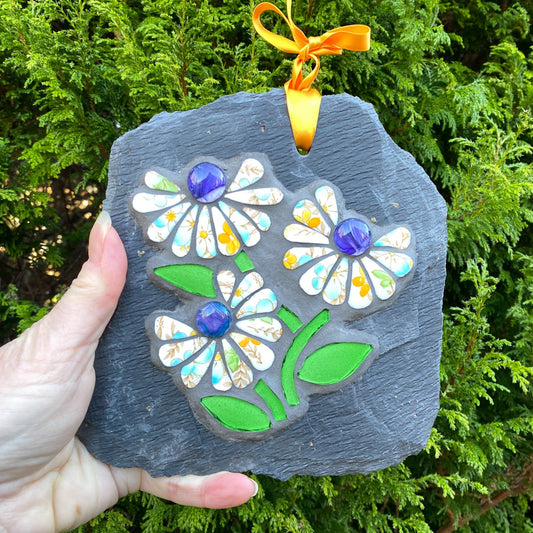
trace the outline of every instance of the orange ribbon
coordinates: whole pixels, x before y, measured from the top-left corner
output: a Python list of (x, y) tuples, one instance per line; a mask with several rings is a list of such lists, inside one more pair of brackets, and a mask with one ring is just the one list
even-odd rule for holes
[[(308, 37), (292, 22), (291, 9), (292, 0), (287, 0), (287, 16), (273, 4), (269, 2), (263, 2), (255, 8), (252, 19), (255, 30), (265, 40), (283, 52), (298, 54), (293, 64), (292, 78), (284, 85), (287, 98), (287, 106), (296, 147), (309, 151), (316, 131), (320, 106), (321, 97), (317, 90), (310, 87), (317, 76), (320, 66), (319, 55), (341, 54), (343, 49), (355, 51), (367, 51), (370, 47), (370, 30), (368, 26), (359, 24), (340, 27), (329, 31), (318, 37)], [(260, 23), (260, 15), (266, 11), (272, 11), (281, 16), (290, 28), (293, 40), (286, 38), (269, 31)], [(311, 59), (315, 62), (314, 68), (307, 76), (303, 77), (303, 67), (305, 62)]]

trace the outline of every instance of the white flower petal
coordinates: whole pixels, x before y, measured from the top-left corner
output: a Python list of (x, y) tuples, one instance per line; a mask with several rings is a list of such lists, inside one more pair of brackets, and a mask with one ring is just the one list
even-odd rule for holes
[(252, 205), (275, 205), (281, 202), (283, 198), (283, 194), (281, 190), (277, 188), (265, 188), (261, 189), (244, 190), (226, 194), (225, 198), (241, 203)]
[(183, 382), (187, 388), (193, 388), (197, 386), (206, 372), (212, 360), (216, 346), (216, 342), (214, 340), (207, 348), (203, 350), (195, 360), (181, 368), (181, 377)]
[(175, 366), (186, 359), (190, 358), (204, 346), (209, 341), (204, 337), (197, 337), (179, 342), (165, 344), (160, 347), (158, 355), (161, 361), (165, 366), (170, 367)]
[(154, 242), (162, 242), (167, 239), (169, 235), (180, 220), (189, 208), (191, 204), (187, 202), (170, 209), (149, 225), (147, 232), (147, 236)]
[(266, 370), (272, 366), (275, 358), (274, 352), (267, 346), (261, 342), (244, 335), (235, 332), (230, 335), (249, 360), (255, 369), (262, 371)]
[(334, 192), (332, 188), (328, 186), (320, 186), (315, 192), (315, 197), (322, 208), (330, 218), (335, 226), (338, 222), (338, 208), (336, 198)]
[(228, 188), (228, 192), (234, 192), (249, 186), (261, 179), (264, 173), (264, 167), (258, 160), (250, 158), (244, 161), (241, 166), (234, 180)]
[(296, 205), (293, 211), (293, 216), (295, 220), (302, 223), (306, 226), (317, 231), (326, 236), (329, 236), (331, 232), (331, 228), (327, 223), (314, 203), (308, 200), (301, 200)]
[(179, 257), (184, 257), (189, 253), (193, 229), (195, 227), (198, 210), (198, 206), (194, 206), (184, 218), (179, 227), (174, 237), (172, 247), (172, 252)]
[(302, 289), (309, 295), (317, 295), (322, 291), (328, 277), (338, 258), (338, 254), (327, 257), (311, 267), (302, 275), (299, 282)]
[(168, 316), (163, 315), (156, 318), (154, 324), (154, 331), (157, 337), (162, 340), (181, 339), (193, 336), (197, 334), (195, 330), (189, 326), (179, 321)]
[(234, 273), (228, 270), (221, 270), (217, 275), (217, 281), (220, 289), (225, 300), (228, 301), (229, 297), (230, 297), (233, 290), (236, 279)]
[(316, 244), (329, 244), (329, 240), (328, 237), (310, 228), (301, 224), (289, 224), (284, 231), (284, 236), (289, 242)]
[(239, 284), (232, 299), (231, 303), (231, 307), (233, 308), (237, 307), (240, 303), (262, 287), (264, 283), (263, 278), (256, 272), (254, 271), (247, 274)]

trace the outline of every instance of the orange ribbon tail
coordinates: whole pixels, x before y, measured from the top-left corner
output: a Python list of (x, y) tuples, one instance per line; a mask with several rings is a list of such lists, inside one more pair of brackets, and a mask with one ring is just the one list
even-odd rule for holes
[[(317, 90), (310, 87), (318, 74), (320, 66), (319, 55), (341, 54), (343, 49), (355, 51), (367, 51), (370, 47), (370, 30), (369, 26), (359, 24), (340, 27), (329, 31), (318, 37), (308, 37), (293, 23), (291, 11), (292, 0), (287, 0), (287, 16), (271, 2), (263, 2), (255, 8), (252, 19), (254, 27), (258, 34), (269, 43), (284, 52), (298, 55), (293, 64), (292, 77), (285, 85), (288, 111), (294, 138), (297, 147), (306, 151), (310, 149), (316, 131), (321, 101), (321, 95)], [(290, 28), (293, 40), (276, 34), (266, 29), (260, 21), (260, 15), (266, 11), (272, 11), (281, 16)], [(303, 66), (310, 58), (315, 64), (313, 70), (304, 77), (303, 72)]]

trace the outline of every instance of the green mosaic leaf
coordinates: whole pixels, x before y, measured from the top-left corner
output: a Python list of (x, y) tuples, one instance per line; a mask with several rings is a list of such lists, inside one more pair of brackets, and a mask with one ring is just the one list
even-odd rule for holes
[(202, 406), (220, 423), (231, 430), (245, 432), (258, 432), (267, 430), (271, 427), (271, 423), (267, 414), (260, 408), (244, 400), (227, 396), (209, 396), (201, 399)]
[(373, 350), (373, 346), (365, 343), (346, 342), (344, 343), (334, 343), (323, 346), (311, 353), (304, 362), (298, 374), (299, 378), (308, 382), (320, 385), (327, 385), (340, 382), (352, 375), (359, 367)]
[(216, 293), (213, 281), (214, 274), (212, 269), (202, 265), (186, 264), (181, 265), (172, 265), (160, 267), (154, 269), (154, 274), (173, 285), (190, 293), (208, 297), (215, 297)]

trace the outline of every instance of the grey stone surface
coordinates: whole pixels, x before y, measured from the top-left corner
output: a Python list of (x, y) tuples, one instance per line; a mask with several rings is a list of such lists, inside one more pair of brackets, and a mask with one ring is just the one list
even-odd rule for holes
[[(225, 97), (198, 110), (160, 115), (119, 139), (113, 147), (105, 205), (127, 249), (129, 264), (127, 283), (115, 315), (100, 344), (95, 363), (97, 379), (94, 397), (79, 435), (91, 451), (102, 461), (119, 466), (140, 466), (153, 475), (187, 473), (205, 474), (220, 470), (251, 471), (285, 479), (294, 474), (340, 474), (373, 471), (396, 463), (424, 447), (438, 408), (438, 371), (442, 327), (441, 300), (445, 274), (446, 206), (433, 185), (411, 155), (399, 149), (387, 135), (370, 105), (347, 95), (324, 97), (313, 147), (307, 156), (300, 155), (294, 146), (282, 90), (276, 90), (266, 94), (241, 94)], [(152, 363), (150, 343), (144, 328), (145, 319), (156, 310), (176, 310), (177, 316), (187, 311), (187, 299), (153, 284), (147, 275), (147, 264), (165, 260), (165, 253), (146, 244), (142, 230), (129, 211), (129, 200), (147, 169), (164, 169), (178, 176), (198, 156), (225, 161), (248, 153), (265, 154), (273, 173), (288, 191), (297, 191), (323, 179), (334, 183), (342, 192), (348, 210), (354, 210), (381, 227), (408, 225), (416, 236), (416, 270), (389, 307), (382, 306), (366, 318), (348, 313), (338, 332), (353, 329), (378, 338), (379, 353), (359, 379), (330, 394), (309, 396), (309, 411), (302, 410), (302, 418), (260, 442), (231, 442), (214, 435), (196, 419), (185, 396), (177, 389), (172, 379)], [(296, 299), (289, 305), (303, 315), (306, 311), (305, 301)], [(272, 219), (282, 224), (289, 219), (292, 207)], [(264, 278), (274, 285), (282, 274), (274, 270)], [(265, 253), (278, 254), (274, 243), (263, 249)], [(300, 272), (291, 279), (296, 284)]]

